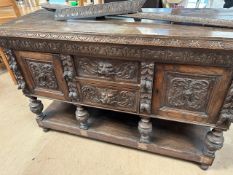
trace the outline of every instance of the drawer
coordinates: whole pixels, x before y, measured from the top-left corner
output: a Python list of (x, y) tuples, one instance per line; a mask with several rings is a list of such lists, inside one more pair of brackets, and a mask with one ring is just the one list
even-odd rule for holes
[(138, 83), (139, 81), (139, 64), (138, 62), (128, 61), (119, 60), (105, 59), (89, 58), (77, 56), (75, 58), (75, 65), (78, 78), (79, 77), (89, 78), (96, 79), (113, 81), (120, 82)]
[(15, 54), (16, 54), (17, 62), (18, 62), (20, 66), (26, 82), (29, 89), (31, 93), (36, 95), (49, 97), (51, 98), (63, 100), (67, 99), (67, 96), (68, 92), (66, 83), (63, 77), (63, 73), (62, 66), (60, 62), (60, 60), (54, 58), (52, 54), (47, 53), (27, 52), (20, 51), (16, 51)]
[(176, 65), (161, 65), (156, 65), (156, 70), (153, 93), (152, 104), (152, 113), (159, 116), (170, 119), (177, 120), (197, 122), (215, 124), (218, 119), (218, 115), (228, 88), (230, 83), (232, 71), (230, 69), (211, 67), (207, 67)]
[(110, 83), (106, 84), (107, 83), (99, 83), (95, 82), (95, 83), (87, 81), (77, 81), (77, 86), (81, 95), (82, 103), (85, 104), (90, 105), (94, 107), (100, 107), (108, 109), (125, 111), (130, 112), (134, 112), (134, 113), (138, 111), (139, 97), (139, 89), (138, 89), (134, 87), (125, 87), (115, 86)]

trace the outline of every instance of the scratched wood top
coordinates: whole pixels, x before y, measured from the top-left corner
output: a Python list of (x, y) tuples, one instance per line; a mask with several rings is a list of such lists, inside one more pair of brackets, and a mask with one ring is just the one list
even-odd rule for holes
[[(7, 24), (0, 26), (0, 36), (2, 35), (1, 31), (18, 31), (30, 32), (30, 31), (42, 33), (45, 32), (54, 33), (52, 32), (58, 33), (81, 34), (85, 33), (92, 34), (101, 34), (110, 36), (117, 35), (125, 35), (148, 36), (152, 36), (184, 38), (203, 38), (218, 39), (225, 40), (223, 39), (233, 40), (233, 29), (228, 28), (214, 27), (207, 27), (191, 25), (171, 24), (167, 22), (144, 20), (140, 22), (134, 22), (133, 19), (125, 19), (119, 18), (99, 20), (92, 19), (63, 21), (54, 21), (54, 13), (44, 10), (39, 10), (35, 12), (17, 19)], [(228, 18), (229, 14), (232, 16), (228, 10), (222, 8), (223, 12), (218, 15), (216, 14), (215, 18), (219, 17), (220, 18)], [(146, 11), (169, 13), (171, 13), (171, 9), (161, 10), (150, 9)], [(193, 12), (187, 10), (179, 14), (184, 15), (189, 15)], [(15, 37), (14, 32), (9, 35)], [(206, 13), (208, 17), (209, 13)], [(214, 9), (217, 11), (221, 11)]]

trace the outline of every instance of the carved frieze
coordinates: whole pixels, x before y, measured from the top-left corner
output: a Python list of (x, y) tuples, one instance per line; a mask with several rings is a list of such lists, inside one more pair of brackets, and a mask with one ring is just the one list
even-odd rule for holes
[(218, 126), (225, 125), (228, 127), (230, 126), (230, 125), (233, 121), (233, 82), (232, 82), (230, 87), (229, 89), (223, 105), (220, 113), (219, 119), (217, 123)]
[(74, 79), (75, 74), (75, 70), (74, 70), (72, 57), (70, 55), (66, 55), (60, 54), (59, 56), (61, 60), (63, 68), (63, 75), (67, 83), (69, 92), (69, 98), (73, 101), (79, 101), (80, 98), (79, 97), (76, 83), (77, 83)]
[[(9, 47), (14, 48), (18, 50), (25, 50), (46, 52), (65, 53), (78, 55), (106, 57), (131, 58), (139, 60), (143, 58), (144, 59), (150, 59), (156, 62), (161, 63), (171, 63), (192, 64), (199, 65), (218, 66), (222, 66), (229, 67), (233, 66), (233, 54), (225, 52), (226, 53), (215, 51), (205, 51), (189, 49), (179, 49), (164, 47), (155, 47), (147, 46), (149, 47), (139, 46), (114, 45), (100, 44), (90, 43), (86, 44), (86, 43), (63, 42), (53, 41), (33, 40), (27, 39), (12, 39), (8, 40), (4, 39), (0, 39), (0, 45), (4, 47)], [(194, 41), (189, 43), (193, 45), (198, 44)]]
[(141, 113), (145, 113), (150, 114), (151, 112), (151, 107), (152, 91), (153, 87), (154, 71), (154, 63), (150, 62), (142, 62), (141, 65), (141, 89), (140, 106), (140, 111)]
[(14, 54), (13, 50), (9, 49), (4, 49), (4, 53), (6, 54), (9, 65), (14, 74), (18, 84), (18, 89), (22, 89), (24, 93), (27, 93), (28, 91), (26, 87), (26, 83), (18, 65), (16, 61), (16, 58)]
[(36, 87), (44, 88), (47, 89), (58, 90), (58, 86), (56, 77), (54, 71), (54, 67), (52, 64), (52, 63), (43, 62), (39, 62), (27, 60), (27, 63), (30, 70), (32, 74), (33, 79)]
[(56, 40), (60, 40), (64, 41), (65, 40), (83, 42), (99, 43), (120, 44), (124, 44), (129, 43), (132, 45), (136, 45), (159, 46), (172, 47), (193, 48), (216, 49), (232, 50), (233, 48), (233, 41), (211, 40), (207, 40), (206, 38), (202, 39), (202, 38), (198, 39), (186, 38), (179, 38), (173, 39), (175, 38), (157, 37), (159, 36), (153, 37), (148, 37), (136, 35), (130, 35), (126, 36), (118, 35), (101, 35), (93, 34), (61, 33), (63, 34), (54, 32), (52, 33), (28, 31), (1, 30), (0, 32), (0, 36), (5, 37), (16, 37), (36, 39)]
[(131, 81), (135, 82), (137, 81), (138, 73), (138, 66), (137, 62), (121, 61), (117, 61), (101, 60), (97, 59), (79, 58), (81, 59), (77, 59), (77, 65), (78, 63), (77, 70), (78, 76), (90, 77), (95, 78), (101, 78), (111, 80), (127, 81)]
[(124, 110), (136, 112), (136, 108), (137, 104), (136, 103), (137, 99), (137, 95), (135, 91), (124, 90), (120, 90), (111, 88), (105, 88), (97, 87), (93, 85), (82, 85), (81, 88), (82, 98), (83, 102), (95, 105), (101, 104), (99, 105), (104, 106), (102, 105), (107, 106), (114, 108), (124, 109)]
[(183, 76), (182, 74), (168, 73), (166, 77), (167, 81), (167, 91), (166, 104), (170, 107), (196, 111), (205, 112), (209, 97), (209, 94), (214, 78), (188, 75)]

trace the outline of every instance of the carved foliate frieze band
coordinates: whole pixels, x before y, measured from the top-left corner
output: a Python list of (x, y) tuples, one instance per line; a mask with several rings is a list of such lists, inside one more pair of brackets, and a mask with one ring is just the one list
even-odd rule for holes
[(9, 63), (9, 65), (14, 74), (18, 84), (18, 89), (22, 89), (24, 93), (27, 93), (26, 83), (18, 65), (16, 61), (16, 58), (12, 49), (4, 49), (4, 53), (6, 54), (8, 63)]
[(57, 81), (54, 70), (54, 65), (53, 67), (52, 63), (43, 62), (39, 62), (28, 60), (26, 61), (27, 63), (31, 73), (36, 87), (48, 89), (54, 90), (58, 90), (58, 86)]
[(114, 109), (118, 109), (117, 108), (125, 110), (130, 111), (136, 112), (137, 100), (137, 95), (136, 91), (122, 90), (115, 89), (111, 88), (107, 88), (97, 87), (93, 85), (82, 85), (81, 88), (82, 98), (83, 102), (90, 104), (96, 105), (100, 104), (102, 106), (107, 106)]
[(154, 71), (154, 66), (155, 66), (153, 62), (142, 62), (141, 65), (141, 89), (140, 106), (140, 111), (141, 113), (145, 113), (149, 114), (151, 113), (151, 109), (152, 91), (153, 87)]
[(97, 59), (79, 58), (81, 59), (77, 59), (77, 70), (78, 76), (88, 77), (95, 78), (101, 78), (109, 80), (124, 81), (126, 81), (137, 82), (138, 68), (138, 62), (121, 61), (105, 60), (101, 59)]
[(69, 98), (73, 101), (78, 101), (80, 100), (77, 88), (77, 83), (74, 79), (75, 75), (75, 73), (72, 57), (70, 55), (66, 55), (60, 54), (59, 56), (61, 60), (63, 68), (63, 75), (67, 83), (69, 92)]
[(4, 39), (0, 39), (0, 45), (5, 48), (10, 47), (19, 50), (37, 51), (46, 52), (65, 53), (70, 54), (92, 56), (96, 56), (129, 58), (138, 59), (150, 59), (159, 63), (171, 63), (192, 64), (199, 65), (218, 66), (222, 66), (229, 67), (233, 66), (233, 54), (214, 51), (205, 51), (189, 49), (181, 49), (156, 47), (152, 47), (148, 46), (146, 49), (144, 46), (140, 46), (112, 45), (100, 44), (88, 43), (90, 44), (82, 43), (67, 42), (49, 41), (38, 40), (24, 39), (9, 39), (11, 40)]
[(159, 36), (154, 37), (150, 37), (135, 35), (121, 36), (123, 35), (108, 35), (86, 34), (58, 33), (55, 32), (51, 33), (42, 32), (26, 31), (5, 30), (1, 30), (0, 32), (0, 36), (5, 37), (21, 37), (34, 39), (59, 40), (65, 40), (83, 42), (101, 43), (118, 44), (122, 44), (129, 43), (132, 45), (138, 45), (159, 46), (172, 47), (193, 48), (216, 49), (232, 50), (233, 48), (233, 42), (231, 41), (214, 40), (210, 40), (199, 38), (201, 39), (185, 38), (179, 38), (173, 39), (175, 38), (157, 37)]
[(183, 109), (194, 111), (205, 112), (206, 108), (209, 98), (210, 91), (214, 81), (215, 81), (215, 78), (211, 77), (197, 76), (178, 74), (180, 73), (166, 73), (166, 90), (167, 88), (166, 97), (166, 105), (170, 107), (178, 108)]
[(230, 126), (230, 125), (233, 121), (233, 82), (231, 82), (231, 85), (229, 89), (223, 105), (221, 110), (220, 113), (219, 119), (217, 123), (217, 126), (221, 126), (224, 125), (228, 127)]

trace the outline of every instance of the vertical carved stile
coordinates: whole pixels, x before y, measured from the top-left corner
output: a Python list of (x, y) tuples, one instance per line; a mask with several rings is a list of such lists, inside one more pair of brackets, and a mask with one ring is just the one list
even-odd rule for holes
[(232, 81), (226, 97), (220, 113), (219, 119), (217, 123), (217, 127), (218, 126), (226, 125), (228, 128), (233, 121), (233, 81)]
[(154, 71), (154, 63), (152, 62), (142, 62), (141, 65), (141, 88), (140, 105), (140, 112), (143, 113), (150, 114), (151, 112), (151, 107), (152, 91), (153, 87)]
[(72, 57), (70, 55), (66, 55), (60, 54), (60, 58), (62, 63), (63, 69), (63, 75), (67, 83), (69, 91), (69, 98), (73, 101), (79, 101), (78, 90), (77, 92), (77, 87), (76, 83), (74, 79), (75, 74), (74, 70)]
[(12, 49), (4, 49), (4, 52), (7, 57), (7, 61), (8, 61), (10, 67), (14, 74), (18, 84), (18, 89), (22, 89), (22, 90), (24, 93), (25, 94), (29, 93), (28, 92), (26, 87), (26, 83), (22, 74), (19, 67), (18, 66), (16, 60), (16, 58)]

